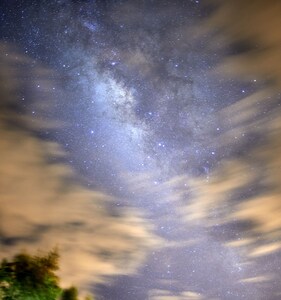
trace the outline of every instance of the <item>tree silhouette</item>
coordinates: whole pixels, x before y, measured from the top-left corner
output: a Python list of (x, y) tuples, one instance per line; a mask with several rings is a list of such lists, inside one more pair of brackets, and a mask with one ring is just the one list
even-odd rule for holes
[(76, 287), (71, 287), (67, 289), (64, 289), (61, 296), (61, 300), (78, 300), (78, 291)]
[(32, 256), (26, 253), (22, 253), (15, 256), (12, 262), (5, 260), (2, 261), (0, 269), (0, 286), (1, 296), (3, 300), (24, 299), (56, 300), (61, 291), (59, 284), (59, 279), (54, 272), (58, 269), (58, 262), (59, 256), (57, 250), (53, 250), (46, 255), (40, 256)]
[(56, 299), (65, 300), (78, 300), (78, 292), (77, 288), (73, 286), (63, 290), (59, 285), (59, 278), (55, 273), (58, 269), (59, 254), (56, 248), (45, 255), (38, 255), (32, 256), (26, 253), (21, 253), (15, 256), (12, 261), (10, 261), (3, 259), (0, 266), (0, 300), (58, 300)]

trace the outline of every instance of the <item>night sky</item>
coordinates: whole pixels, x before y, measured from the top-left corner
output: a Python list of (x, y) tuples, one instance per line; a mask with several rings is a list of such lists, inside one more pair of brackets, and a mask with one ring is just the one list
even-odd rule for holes
[(92, 292), (97, 299), (116, 300), (216, 300), (220, 299), (277, 300), (281, 298), (281, 100), (281, 5), (279, 0), (261, 1), (231, 0), (227, 1), (179, 0), (72, 0), (5, 0), (0, 2), (0, 179), (0, 258), (10, 256), (24, 249), (31, 252), (59, 247), (61, 255), (60, 275), (64, 285), (76, 284), (83, 293)]

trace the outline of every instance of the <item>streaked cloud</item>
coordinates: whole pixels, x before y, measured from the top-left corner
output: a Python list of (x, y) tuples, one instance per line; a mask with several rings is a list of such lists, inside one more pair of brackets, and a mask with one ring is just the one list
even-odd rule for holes
[(257, 247), (250, 253), (249, 254), (250, 257), (258, 257), (271, 254), (281, 249), (281, 242), (277, 242), (275, 243), (271, 243)]
[(259, 283), (266, 282), (272, 280), (272, 276), (268, 275), (266, 276), (259, 276), (247, 278), (240, 280), (240, 283)]
[[(272, 81), (273, 85), (281, 87), (281, 74), (279, 64), (280, 59), (281, 39), (280, 31), (281, 21), (280, 19), (281, 7), (280, 1), (276, 0), (264, 1), (259, 0), (254, 2), (250, 1), (246, 2), (242, 0), (219, 1), (213, 1), (219, 3), (218, 8), (213, 16), (209, 21), (208, 24), (220, 29), (222, 35), (226, 41), (235, 45), (242, 52), (238, 56), (228, 57), (222, 66), (223, 72), (243, 76), (247, 79), (260, 78), (264, 81)], [(239, 22), (237, 22), (237, 16), (239, 16)]]
[(206, 299), (204, 296), (199, 293), (191, 291), (185, 291), (175, 296), (173, 293), (167, 290), (152, 290), (149, 295), (149, 300), (199, 300)]
[[(77, 182), (77, 174), (65, 162), (67, 156), (57, 143), (44, 140), (37, 138), (29, 128), (33, 123), (31, 117), (22, 118), (10, 109), (11, 102), (15, 101), (16, 89), (20, 89), (23, 84), (35, 84), (31, 81), (23, 82), (22, 63), (30, 64), (30, 58), (11, 53), (11, 48), (4, 51), (2, 46), (2, 53), (9, 49), (8, 55), (3, 58), (0, 87), (2, 96), (2, 111), (0, 117), (0, 133), (1, 137), (0, 146), (0, 226), (1, 242), (0, 257), (10, 257), (23, 249), (33, 253), (37, 251), (47, 251), (58, 246), (61, 256), (61, 266), (60, 273), (63, 285), (75, 284), (84, 290), (90, 288), (89, 284), (104, 281), (106, 276), (134, 273), (144, 260), (149, 249), (159, 246), (160, 240), (153, 235), (153, 228), (145, 219), (140, 211), (128, 208), (113, 212), (110, 208), (113, 198), (104, 192), (89, 189)], [(40, 84), (48, 90), (49, 81), (45, 78)], [(45, 74), (42, 67), (35, 65), (34, 69)], [(8, 80), (13, 77), (13, 84)]]

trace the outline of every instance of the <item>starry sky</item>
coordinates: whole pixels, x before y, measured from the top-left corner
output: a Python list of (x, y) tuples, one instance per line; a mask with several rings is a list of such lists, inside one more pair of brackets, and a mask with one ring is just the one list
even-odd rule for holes
[(278, 300), (281, 296), (280, 280), (281, 276), (281, 161), (280, 157), (281, 145), (281, 64), (281, 6), (279, 0), (256, 1), (232, 0), (227, 1), (179, 0), (41, 0), (3, 0), (0, 5), (0, 107), (0, 257), (9, 257), (22, 249), (32, 252), (58, 247), (61, 254), (60, 276), (64, 285), (76, 284), (82, 293), (91, 292), (100, 300), (233, 300)]

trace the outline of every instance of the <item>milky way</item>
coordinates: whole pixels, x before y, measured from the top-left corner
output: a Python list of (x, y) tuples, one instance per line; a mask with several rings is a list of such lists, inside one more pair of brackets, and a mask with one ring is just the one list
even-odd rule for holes
[[(215, 6), (207, 6), (199, 1), (6, 1), (1, 6), (2, 65), (10, 71), (17, 67), (21, 76), (19, 87), (14, 86), (16, 111), (31, 125), (25, 129), (33, 138), (31, 144), (52, 143), (62, 148), (63, 158), (57, 154), (50, 156), (46, 166), (63, 165), (72, 171), (71, 180), (78, 182), (80, 188), (106, 198), (99, 211), (98, 201), (92, 208), (90, 200), (86, 199), (84, 213), (82, 200), (77, 208), (89, 221), (91, 214), (99, 217), (96, 225), (90, 221), (84, 229), (89, 240), (95, 229), (110, 224), (107, 231), (98, 229), (97, 237), (104, 236), (93, 255), (97, 257), (95, 262), (104, 272), (95, 272), (92, 279), (79, 278), (79, 284), (87, 283), (99, 299), (137, 300), (152, 299), (279, 299), (281, 292), (279, 285), (280, 269), (280, 186), (280, 159), (277, 154), (280, 149), (280, 101), (278, 73), (263, 54), (263, 40), (258, 37), (259, 45), (252, 45), (258, 31), (252, 34), (250, 21), (257, 22), (246, 18), (249, 34), (241, 37), (239, 30), (232, 26), (227, 5), (214, 13)], [(261, 55), (264, 62), (258, 67), (250, 61), (250, 54)], [(18, 249), (17, 242), (11, 243), (8, 232), (2, 242), (5, 247)], [(268, 43), (268, 50), (279, 45), (280, 31)], [(58, 206), (61, 211), (72, 202), (62, 197)], [(111, 235), (120, 237), (120, 244), (110, 244)], [(238, 0), (237, 7), (231, 2), (233, 13), (242, 5)], [(100, 260), (107, 255), (113, 258), (107, 263)], [(269, 11), (279, 4), (273, 1), (268, 6)], [(126, 252), (133, 267), (126, 265)], [(110, 251), (110, 247), (116, 247), (116, 255)], [(257, 4), (257, 14), (264, 14)], [(3, 73), (3, 83), (10, 76)], [(57, 232), (53, 229), (49, 234), (54, 236)], [(130, 231), (130, 223), (137, 231)], [(71, 217), (68, 224), (76, 222)], [(89, 247), (96, 248), (93, 241)], [(250, 11), (254, 7), (244, 7)], [(102, 241), (110, 246), (102, 246)]]

